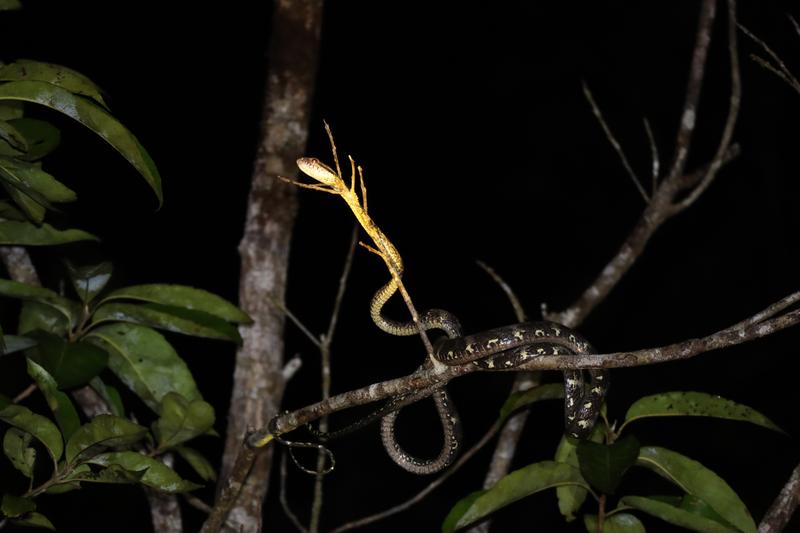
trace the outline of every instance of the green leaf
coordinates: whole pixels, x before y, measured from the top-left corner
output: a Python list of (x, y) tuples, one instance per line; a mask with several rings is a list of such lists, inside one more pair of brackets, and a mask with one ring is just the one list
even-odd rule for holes
[(657, 447), (641, 447), (637, 464), (655, 472), (678, 486), (685, 492), (696, 497), (705, 502), (726, 521), (745, 533), (754, 533), (756, 529), (755, 523), (746, 507), (742, 501), (725, 481), (700, 463), (668, 449)]
[(48, 202), (63, 203), (71, 202), (77, 199), (76, 193), (57, 180), (50, 174), (42, 170), (40, 164), (23, 161), (19, 159), (4, 156), (0, 156), (0, 172), (5, 182), (19, 190), (44, 207), (50, 207)]
[(32, 512), (22, 517), (12, 520), (14, 524), (23, 526), (45, 528), (54, 531), (56, 530), (52, 523), (43, 514), (36, 512)]
[(79, 297), (83, 303), (90, 303), (106, 285), (112, 275), (113, 269), (112, 263), (105, 261), (98, 264), (77, 267), (67, 262), (67, 269), (74, 288)]
[(8, 202), (4, 201), (0, 201), (0, 219), (7, 220), (24, 221), (28, 221), (24, 214), (15, 207)]
[(713, 417), (747, 422), (780, 432), (784, 431), (761, 413), (749, 407), (718, 396), (700, 392), (692, 392), (676, 391), (644, 397), (632, 404), (625, 416), (625, 424), (645, 417), (695, 416)]
[(28, 334), (37, 330), (46, 331), (53, 334), (61, 336), (65, 336), (69, 327), (68, 321), (64, 314), (61, 313), (53, 307), (33, 301), (24, 301), (20, 314), (18, 329), (19, 333)]
[[(639, 519), (633, 515), (626, 513), (617, 513), (606, 517), (603, 526), (603, 533), (646, 533), (644, 526)], [(596, 533), (597, 529), (597, 515), (593, 515), (585, 514), (583, 518), (587, 533)]]
[(528, 405), (542, 400), (559, 399), (564, 399), (564, 384), (554, 383), (552, 384), (546, 384), (535, 387), (525, 391), (511, 394), (500, 409), (500, 421), (503, 422), (511, 416), (516, 411)]
[(158, 171), (149, 155), (134, 136), (118, 121), (102, 108), (63, 89), (45, 82), (37, 81), (14, 81), (0, 86), (0, 101), (25, 101), (40, 104), (65, 114), (81, 123), (102, 137), (136, 168), (157, 196), (160, 207), (162, 201), (161, 180)]
[(0, 81), (33, 81), (46, 82), (57, 86), (70, 92), (91, 98), (107, 109), (108, 107), (103, 99), (101, 90), (89, 78), (78, 72), (63, 66), (59, 65), (24, 59), (18, 59), (13, 63), (3, 66), (0, 70)]
[[(587, 489), (582, 486), (574, 485), (565, 485), (556, 488), (556, 492), (558, 503), (560, 513), (564, 516), (567, 522), (573, 521), (576, 517), (575, 515), (583, 504), (588, 494)], [(555, 461), (568, 464), (579, 469), (579, 464), (576, 449), (576, 440), (562, 436), (554, 458)], [(593, 442), (599, 443), (603, 441), (605, 436), (605, 427), (601, 424), (596, 424), (589, 438)]]
[(35, 340), (27, 337), (11, 335), (3, 335), (3, 340), (5, 345), (1, 351), (0, 349), (0, 355), (7, 355), (12, 353), (30, 348), (38, 343)]
[(36, 438), (43, 443), (53, 460), (55, 465), (63, 452), (63, 441), (60, 433), (57, 427), (48, 419), (32, 412), (28, 409), (19, 405), (9, 405), (0, 410), (0, 419), (10, 425), (32, 434)]
[(140, 472), (145, 471), (140, 483), (164, 492), (173, 493), (186, 492), (200, 487), (200, 485), (184, 480), (170, 468), (156, 459), (131, 451), (124, 451), (120, 452), (112, 452), (96, 456), (91, 459), (92, 463), (104, 466), (117, 465), (127, 470)]
[(26, 152), (28, 149), (28, 145), (25, 136), (19, 131), (9, 122), (4, 120), (0, 120), (0, 139), (5, 141), (14, 148), (19, 151)]
[(441, 529), (443, 533), (449, 533), (456, 530), (458, 522), (461, 518), (470, 508), (476, 500), (486, 492), (484, 489), (471, 493), (457, 502), (450, 511), (443, 522)]
[(85, 482), (115, 484), (123, 484), (140, 483), (145, 473), (145, 470), (137, 471), (127, 470), (118, 465), (112, 465), (94, 472), (88, 468), (68, 477), (73, 482)]
[(17, 101), (6, 101), (4, 102), (0, 102), (0, 120), (8, 120), (20, 118), (24, 115), (24, 103)]
[[(577, 469), (567, 464), (550, 461), (546, 461), (532, 464), (510, 473), (503, 478), (491, 488), (483, 492), (476, 497), (474, 493), (467, 497), (473, 500), (466, 506), (463, 500), (456, 505), (448, 516), (449, 529), (445, 529), (443, 524), (443, 532), (447, 533), (479, 521), (493, 512), (520, 499), (545, 489), (551, 488), (568, 484), (586, 484)], [(457, 508), (464, 511), (460, 516), (454, 516)]]
[(89, 383), (93, 390), (100, 395), (114, 415), (120, 417), (125, 417), (125, 412), (121, 396), (116, 388), (103, 382), (99, 376), (95, 376)]
[(98, 344), (109, 353), (109, 368), (154, 411), (159, 412), (161, 399), (169, 392), (176, 392), (190, 401), (202, 398), (187, 366), (164, 337), (152, 329), (137, 325), (120, 323), (100, 327), (87, 334), (87, 339)]
[(137, 300), (198, 311), (212, 315), (229, 322), (248, 324), (253, 320), (245, 313), (232, 304), (220, 297), (207, 291), (186, 286), (166, 284), (147, 284), (122, 288), (113, 292), (105, 297), (103, 302), (118, 299), (126, 299)]
[(6, 220), (0, 220), (0, 245), (29, 246), (40, 246), (64, 244), (81, 241), (98, 240), (96, 236), (82, 230), (76, 229), (59, 230), (48, 224), (44, 223), (39, 226), (29, 222)]
[(22, 8), (22, 3), (18, 0), (0, 0), (0, 11), (7, 11), (18, 10)]
[(613, 494), (618, 486), (625, 472), (636, 462), (640, 446), (638, 441), (632, 434), (609, 445), (601, 444), (585, 440), (579, 442), (576, 450), (582, 476), (592, 485), (605, 494)]
[(147, 429), (126, 419), (110, 415), (99, 415), (86, 424), (79, 428), (67, 443), (65, 458), (68, 463), (73, 463), (78, 458), (82, 461), (86, 460), (88, 455), (99, 452), (103, 448), (127, 446), (139, 441), (146, 436)]
[(0, 509), (4, 515), (10, 518), (14, 518), (19, 517), (36, 509), (36, 505), (33, 500), (5, 493), (0, 504)]
[(656, 499), (637, 496), (627, 496), (620, 499), (622, 503), (656, 517), (669, 523), (675, 525), (694, 531), (705, 533), (739, 533), (738, 529), (732, 528), (713, 520)]
[(86, 341), (69, 342), (58, 336), (42, 331), (35, 331), (28, 334), (39, 342), (37, 346), (29, 350), (28, 356), (41, 365), (54, 377), (60, 389), (67, 389), (85, 385), (105, 368), (109, 357), (107, 352)]
[(70, 323), (74, 323), (80, 312), (78, 304), (60, 296), (56, 293), (47, 289), (5, 279), (0, 279), (0, 295), (25, 300), (35, 301), (49, 306), (57, 310), (65, 316)]
[(62, 433), (64, 439), (69, 439), (72, 434), (80, 427), (80, 421), (79, 416), (74, 406), (68, 396), (63, 392), (59, 390), (55, 379), (41, 366), (29, 358), (27, 361), (27, 370), (30, 377), (34, 379), (44, 396), (51, 410)]
[(236, 328), (223, 320), (207, 313), (170, 306), (155, 304), (105, 303), (96, 310), (91, 321), (95, 324), (106, 321), (121, 321), (141, 324), (170, 331), (194, 336), (232, 341), (241, 344), (241, 338)]
[(194, 449), (184, 446), (176, 446), (174, 449), (194, 470), (204, 481), (211, 481), (216, 480), (217, 476), (215, 469), (211, 464), (201, 453)]
[(3, 449), (5, 454), (9, 459), (14, 467), (27, 477), (32, 479), (33, 473), (33, 469), (36, 458), (36, 450), (28, 445), (33, 438), (30, 433), (12, 427), (7, 430), (4, 436), (3, 443)]
[(161, 416), (153, 425), (153, 431), (157, 441), (159, 449), (163, 450), (173, 447), (200, 435), (205, 433), (212, 428), (215, 420), (214, 408), (209, 404), (201, 400), (188, 401), (175, 392), (165, 394), (161, 401)]
[(24, 154), (19, 158), (29, 161), (35, 161), (40, 159), (49, 154), (59, 146), (61, 138), (60, 131), (47, 121), (30, 118), (19, 118), (8, 122), (13, 126), (23, 135), (27, 147)]

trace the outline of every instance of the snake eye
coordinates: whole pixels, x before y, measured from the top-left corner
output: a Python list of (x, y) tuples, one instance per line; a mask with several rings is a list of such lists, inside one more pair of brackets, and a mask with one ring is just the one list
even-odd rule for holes
[(338, 181), (339, 179), (338, 175), (329, 167), (316, 158), (304, 157), (297, 159), (296, 163), (301, 171), (310, 177), (326, 185), (332, 185)]

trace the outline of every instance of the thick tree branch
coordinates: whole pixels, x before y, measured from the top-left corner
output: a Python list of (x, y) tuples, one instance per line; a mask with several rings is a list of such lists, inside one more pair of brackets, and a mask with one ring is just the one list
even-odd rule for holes
[(758, 533), (777, 533), (783, 531), (791, 518), (800, 501), (800, 463), (794, 469), (789, 479), (784, 486), (769, 509), (759, 525)]
[[(241, 257), (240, 305), (254, 320), (254, 325), (241, 328), (243, 344), (237, 355), (232, 396), (229, 411), (219, 497), (226, 514), (233, 503), (229, 498), (240, 496), (232, 510), (227, 530), (254, 533), (261, 530), (262, 505), (267, 489), (271, 463), (271, 449), (259, 455), (249, 454), (249, 459), (257, 461), (247, 481), (242, 478), (232, 484), (225, 484), (234, 474), (251, 471), (240, 467), (236, 459), (241, 447), (241, 440), (249, 428), (263, 426), (279, 408), (285, 384), (283, 376), (283, 337), (284, 315), (270, 304), (269, 297), (282, 301), (285, 290), (289, 243), (296, 210), (295, 190), (274, 178), (279, 174), (293, 173), (294, 162), (305, 150), (316, 68), (323, 0), (278, 0), (274, 5), (269, 53), (269, 65), (262, 119), (262, 130), (252, 176), (244, 233), (239, 249)], [(207, 530), (216, 530), (223, 525), (225, 517), (218, 516), (216, 506), (206, 525)]]

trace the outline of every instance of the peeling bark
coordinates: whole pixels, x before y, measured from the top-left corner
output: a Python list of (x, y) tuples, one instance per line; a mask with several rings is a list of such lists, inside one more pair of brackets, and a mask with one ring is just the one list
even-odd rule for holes
[[(304, 154), (315, 77), (322, 8), (322, 0), (280, 0), (275, 5), (269, 55), (270, 70), (267, 78), (261, 137), (254, 165), (244, 233), (239, 249), (241, 257), (240, 305), (254, 320), (254, 324), (241, 328), (243, 344), (237, 355), (221, 479), (227, 479), (248, 428), (265, 426), (278, 410), (286, 382), (282, 373), (284, 314), (270, 304), (270, 299), (280, 301), (284, 299), (290, 240), (296, 209), (296, 194), (293, 187), (276, 179), (276, 175), (292, 175), (295, 171), (295, 160)], [(236, 524), (235, 532), (255, 532), (261, 530), (261, 506), (267, 490), (272, 454), (270, 448), (258, 456), (229, 516), (228, 524)]]

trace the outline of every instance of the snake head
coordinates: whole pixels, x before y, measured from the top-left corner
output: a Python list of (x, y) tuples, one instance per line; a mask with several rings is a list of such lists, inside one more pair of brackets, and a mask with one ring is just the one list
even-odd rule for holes
[(341, 179), (334, 170), (316, 158), (303, 157), (296, 160), (297, 165), (302, 172), (312, 178), (325, 185), (336, 187)]

